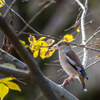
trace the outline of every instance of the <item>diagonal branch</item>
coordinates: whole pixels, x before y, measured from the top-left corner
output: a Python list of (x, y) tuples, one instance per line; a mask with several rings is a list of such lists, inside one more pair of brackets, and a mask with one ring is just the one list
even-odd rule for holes
[[(19, 41), (16, 35), (11, 29), (5, 21), (4, 18), (3, 19), (0, 15), (0, 26), (1, 28), (4, 32), (9, 38), (14, 46), (16, 50), (24, 61), (25, 61), (27, 65), (28, 65), (31, 72), (30, 80), (28, 81), (33, 82), (35, 81), (42, 91), (47, 98), (49, 100), (60, 100), (55, 94), (53, 90), (54, 86), (53, 88), (51, 81), (48, 80), (43, 74), (39, 68), (39, 67), (35, 61), (32, 56), (27, 50)], [(61, 89), (63, 90), (61, 91), (60, 92), (61, 87), (58, 87), (60, 88), (55, 90), (57, 91), (65, 97), (66, 97), (70, 100), (78, 100), (77, 98), (72, 95), (66, 90)], [(1, 70), (1, 72), (3, 71), (5, 70)], [(56, 84), (55, 87), (56, 89)]]
[(52, 89), (43, 75), (43, 74), (39, 68), (38, 64), (36, 62), (33, 58), (32, 56), (28, 51), (19, 41), (19, 40), (14, 32), (7, 23), (6, 23), (4, 18), (0, 16), (0, 27), (5, 34), (10, 40), (14, 46), (16, 51), (17, 51), (20, 56), (29, 67), (29, 68), (31, 72), (31, 80), (29, 81), (33, 81), (34, 80), (42, 91), (44, 95), (45, 95), (48, 100), (59, 100), (58, 97), (57, 97)]
[(7, 74), (5, 75), (13, 76), (19, 78), (28, 79), (29, 77), (29, 71), (25, 71), (13, 68), (9, 68), (3, 65), (0, 65), (0, 73)]
[(28, 70), (29, 69), (27, 65), (18, 59), (6, 52), (2, 49), (0, 47), (0, 52), (1, 56), (5, 58), (7, 60), (16, 66), (16, 68), (21, 69)]
[[(30, 76), (29, 75), (29, 71), (23, 71), (16, 69), (8, 68), (0, 65), (0, 72), (4, 74), (16, 77), (21, 78), (23, 78), (24, 80), (24, 78), (29, 80)], [(59, 93), (62, 98), (67, 98), (69, 100), (78, 100), (78, 99), (66, 90), (60, 86), (56, 84), (52, 81), (50, 80), (46, 77), (45, 77), (51, 87), (55, 92)], [(13, 63), (13, 58), (17, 60), (17, 58), (14, 57), (1, 49), (0, 50), (0, 51), (3, 57), (4, 57), (9, 61), (12, 63)], [(17, 64), (13, 64), (16, 65), (20, 65), (22, 66), (17, 67), (21, 69), (25, 67), (26, 64), (19, 60), (17, 62), (19, 63)], [(3, 51), (5, 54), (2, 54)], [(5, 56), (6, 54), (6, 58)]]
[(24, 31), (27, 29), (27, 24), (30, 25), (42, 12), (52, 4), (55, 3), (55, 0), (50, 0), (48, 4), (44, 5), (43, 8), (40, 9), (39, 12), (36, 13), (28, 22), (22, 29), (18, 34), (19, 35)]
[(9, 7), (10, 8), (6, 10), (3, 16), (5, 18), (6, 18), (10, 10), (14, 4), (15, 4), (16, 0), (13, 0), (10, 5)]

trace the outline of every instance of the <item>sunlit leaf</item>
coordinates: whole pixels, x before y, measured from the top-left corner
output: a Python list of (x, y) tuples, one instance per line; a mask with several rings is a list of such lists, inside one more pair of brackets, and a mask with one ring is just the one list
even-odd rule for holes
[(62, 39), (63, 40), (68, 42), (72, 42), (74, 40), (73, 35), (66, 34)]
[(26, 44), (25, 41), (20, 40), (20, 41), (24, 46)]
[(17, 78), (14, 77), (10, 77), (6, 78), (0, 79), (0, 97), (1, 99), (0, 100), (4, 100), (2, 99), (8, 94), (9, 90), (10, 89), (20, 91), (22, 90), (20, 88), (16, 83), (12, 82), (11, 81)]
[(81, 31), (80, 26), (77, 28), (77, 32), (79, 33)]
[(46, 41), (47, 45), (47, 46), (51, 46), (55, 41), (54, 39), (49, 39)]
[(41, 41), (47, 37), (42, 37), (37, 40)]
[(29, 49), (32, 51), (34, 51), (35, 45), (31, 44), (30, 43)]
[(36, 58), (37, 58), (39, 51), (39, 49), (35, 50), (33, 53), (33, 57)]
[(10, 89), (14, 90), (21, 91), (20, 87), (15, 83), (13, 82), (5, 82), (5, 83), (8, 87)]
[(48, 50), (49, 49), (45, 47), (41, 47), (40, 52), (40, 57), (43, 59), (45, 59), (45, 54)]
[(0, 82), (4, 83), (5, 82), (10, 81), (16, 79), (15, 77), (9, 77), (1, 79), (0, 78)]
[(45, 53), (45, 58), (47, 58), (51, 57), (54, 52), (55, 52), (55, 49), (51, 48)]
[(56, 49), (51, 48), (49, 49), (45, 47), (46, 48), (41, 48), (40, 51), (40, 57), (43, 59), (51, 57), (55, 50)]
[[(36, 39), (35, 36), (29, 35), (28, 40), (30, 44), (29, 44), (29, 46), (28, 46), (32, 53), (33, 53), (33, 56), (34, 58), (37, 58), (38, 55), (39, 55), (39, 50), (40, 50), (40, 56), (42, 59), (50, 57), (53, 54), (53, 51), (51, 52), (51, 51), (48, 51), (48, 47), (51, 46), (56, 41), (54, 39), (47, 39), (47, 40), (43, 40), (46, 39), (46, 37), (42, 37), (37, 40)], [(26, 46), (26, 44), (25, 41), (21, 41), (22, 44), (25, 46)], [(50, 52), (50, 53), (47, 53)], [(40, 48), (41, 48), (41, 49)], [(48, 52), (47, 51), (48, 51)], [(46, 55), (47, 54), (47, 55)]]
[(27, 46), (25, 41), (20, 40), (20, 41), (26, 48), (29, 47), (28, 44)]
[(2, 83), (0, 83), (0, 96), (1, 100), (3, 100), (3, 99), (8, 93), (9, 92), (9, 88), (5, 85)]
[(33, 44), (35, 41), (36, 43), (36, 39), (35, 36), (29, 35), (28, 40), (29, 42)]
[(0, 0), (0, 8), (4, 6), (5, 4), (5, 0)]

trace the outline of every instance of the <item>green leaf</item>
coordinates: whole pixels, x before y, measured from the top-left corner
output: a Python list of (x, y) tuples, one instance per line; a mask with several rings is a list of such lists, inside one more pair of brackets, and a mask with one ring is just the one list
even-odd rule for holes
[(5, 83), (8, 87), (10, 89), (14, 90), (21, 91), (20, 87), (15, 83), (13, 82), (5, 82)]
[(10, 63), (2, 63), (4, 64), (0, 64), (1, 65), (2, 65), (9, 68), (16, 68), (16, 66)]
[(3, 100), (3, 99), (8, 93), (9, 92), (9, 88), (5, 85), (2, 83), (0, 83), (0, 96), (1, 100)]

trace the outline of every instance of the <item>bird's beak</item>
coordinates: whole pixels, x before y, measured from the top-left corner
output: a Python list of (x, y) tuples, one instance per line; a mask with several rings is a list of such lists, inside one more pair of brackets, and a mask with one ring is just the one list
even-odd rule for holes
[(56, 50), (57, 48), (58, 50), (58, 45), (56, 44), (51, 47)]

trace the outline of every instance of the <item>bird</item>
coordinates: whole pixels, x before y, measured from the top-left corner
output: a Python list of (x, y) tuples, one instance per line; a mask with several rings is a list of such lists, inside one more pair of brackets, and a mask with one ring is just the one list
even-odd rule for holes
[(88, 77), (82, 64), (78, 56), (77, 55), (72, 49), (69, 43), (70, 42), (67, 42), (63, 40), (60, 41), (53, 46), (53, 48), (58, 49), (59, 58), (60, 64), (64, 70), (70, 77), (67, 79), (71, 78), (78, 79), (82, 85), (84, 91), (87, 91), (85, 84), (85, 80), (86, 78), (88, 81)]

